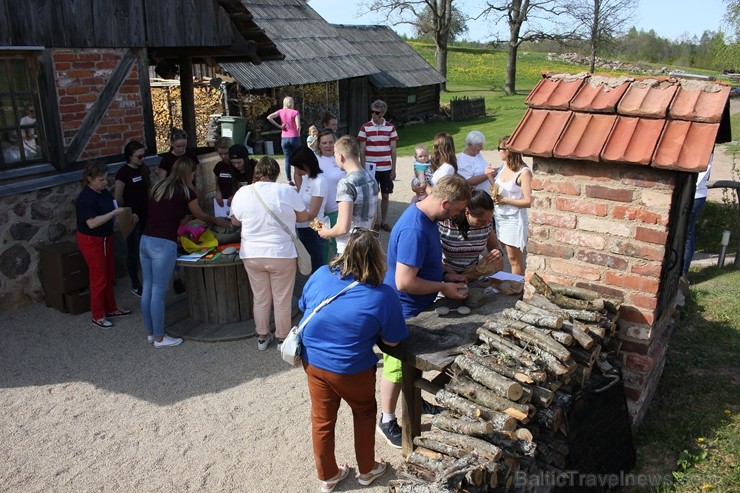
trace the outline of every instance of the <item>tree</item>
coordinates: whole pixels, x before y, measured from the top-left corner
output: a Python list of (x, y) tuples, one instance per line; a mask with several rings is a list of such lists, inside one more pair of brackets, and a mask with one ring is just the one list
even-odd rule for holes
[[(434, 21), (431, 9), (427, 7), (422, 11), (422, 16), (418, 19), (418, 23), (414, 27), (417, 38), (433, 41), (433, 35), (435, 27)], [(464, 13), (460, 11), (454, 4), (452, 7), (452, 19), (449, 31), (449, 40), (454, 41), (460, 36), (468, 32), (468, 28), (466, 24), (467, 18)]]
[[(516, 93), (516, 64), (518, 48), (522, 43), (527, 41), (556, 40), (565, 42), (574, 38), (574, 29), (559, 29), (554, 22), (558, 17), (567, 14), (565, 0), (489, 0), (479, 17), (491, 18), (495, 22), (507, 22), (509, 31), (507, 44), (508, 50), (507, 64), (506, 71), (505, 92), (510, 95)], [(546, 21), (550, 24), (551, 28), (541, 27), (537, 21)]]
[(727, 28), (726, 31), (721, 32), (715, 41), (714, 54), (715, 65), (722, 70), (740, 71), (740, 0), (727, 0), (727, 10), (724, 17), (725, 24)]
[[(422, 29), (429, 33), (435, 45), (435, 69), (445, 78), (447, 74), (447, 55), (449, 42), (454, 39), (455, 17), (453, 13), (453, 0), (368, 0), (363, 6), (370, 12), (382, 13), (385, 17), (384, 22), (394, 25), (404, 24), (414, 26), (418, 31)], [(446, 91), (446, 84), (442, 84), (441, 89)]]
[(637, 6), (637, 0), (570, 0), (566, 7), (567, 15), (576, 21), (576, 32), (578, 36), (590, 41), (590, 72), (594, 73), (596, 59), (600, 51), (610, 45), (615, 37), (623, 33), (627, 23), (631, 18), (634, 10)]

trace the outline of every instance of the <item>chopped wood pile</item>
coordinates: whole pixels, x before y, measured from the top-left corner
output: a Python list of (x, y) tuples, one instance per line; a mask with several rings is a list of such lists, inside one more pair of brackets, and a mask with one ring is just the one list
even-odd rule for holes
[(574, 393), (584, 385), (594, 370), (606, 372), (612, 368), (602, 351), (616, 333), (621, 303), (590, 290), (547, 283), (535, 273), (530, 281), (536, 293), (485, 322), (477, 331), (480, 343), (464, 349), (449, 370), (450, 381), (435, 396), (437, 403), (446, 410), (433, 418), (430, 429), (414, 439), (415, 448), (396, 479), (390, 482), (389, 490), (393, 493), (418, 492), (428, 493), (529, 491), (526, 485), (513, 484), (516, 473), (529, 475), (544, 472), (552, 474), (567, 468), (569, 449), (563, 414), (572, 402)]

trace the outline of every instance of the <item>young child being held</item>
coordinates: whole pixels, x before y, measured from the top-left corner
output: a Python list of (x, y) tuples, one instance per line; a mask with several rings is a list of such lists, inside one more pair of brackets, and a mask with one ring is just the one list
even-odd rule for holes
[(427, 184), (425, 173), (430, 165), (428, 148), (423, 144), (418, 144), (415, 149), (415, 160), (413, 164), (415, 176), (411, 183), (412, 189), (416, 189), (420, 187), (421, 191), (417, 191), (415, 197), (413, 197), (411, 203), (417, 202), (427, 196), (425, 191)]
[(315, 125), (311, 125), (308, 130), (308, 136), (306, 140), (307, 146), (315, 152), (313, 153), (318, 153), (318, 139), (317, 139), (319, 131)]

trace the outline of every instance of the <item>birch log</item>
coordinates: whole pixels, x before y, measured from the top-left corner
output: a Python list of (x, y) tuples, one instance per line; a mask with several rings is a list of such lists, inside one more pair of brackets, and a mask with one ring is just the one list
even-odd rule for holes
[(472, 402), (465, 398), (445, 390), (441, 390), (435, 394), (435, 398), (438, 404), (462, 416), (466, 416), (473, 419), (480, 418), (491, 422), (495, 429), (510, 431), (516, 428), (516, 419), (509, 415)]
[(432, 421), (432, 425), (442, 430), (462, 434), (474, 436), (481, 436), (489, 434), (494, 430), (494, 426), (490, 421), (462, 419), (455, 418), (447, 411), (433, 417)]
[(511, 358), (520, 363), (526, 366), (531, 367), (535, 366), (535, 359), (532, 354), (522, 349), (515, 344), (495, 334), (484, 327), (476, 329), (477, 336), (491, 348), (499, 352), (505, 356)]
[(454, 362), (474, 380), (482, 384), (495, 392), (499, 395), (513, 401), (518, 400), (522, 395), (522, 386), (517, 382), (499, 374), (472, 360), (462, 355), (458, 355)]
[(518, 320), (530, 325), (553, 329), (558, 329), (562, 326), (563, 318), (553, 314), (540, 314), (532, 312), (527, 312), (511, 308), (506, 308), (501, 313), (506, 317), (514, 320)]
[(541, 383), (546, 381), (547, 377), (546, 372), (524, 367), (517, 363), (517, 367), (511, 367), (496, 362), (492, 354), (486, 354), (485, 349), (481, 346), (475, 345), (469, 347), (463, 351), (466, 356), (494, 371), (522, 383)]
[(568, 321), (563, 324), (562, 331), (571, 335), (576, 342), (584, 349), (591, 349), (596, 341), (591, 336), (587, 334), (587, 328), (581, 324), (578, 324)]
[(500, 459), (502, 455), (502, 450), (497, 446), (483, 439), (455, 433), (438, 430), (424, 432), (420, 435), (423, 439), (437, 441), (465, 451), (475, 451), (483, 457), (496, 461)]
[(528, 406), (519, 404), (499, 396), (482, 385), (475, 382), (464, 376), (460, 376), (452, 379), (446, 386), (447, 390), (456, 394), (460, 395), (486, 407), (505, 413), (521, 421), (527, 417), (530, 410)]
[(522, 342), (528, 345), (533, 345), (538, 348), (549, 353), (562, 362), (567, 362), (571, 359), (570, 352), (564, 347), (556, 341), (546, 335), (537, 333), (537, 329), (526, 330), (529, 326), (514, 321), (511, 325), (506, 325), (500, 322), (499, 319), (490, 319), (484, 323), (484, 327), (490, 331), (500, 335), (510, 335)]

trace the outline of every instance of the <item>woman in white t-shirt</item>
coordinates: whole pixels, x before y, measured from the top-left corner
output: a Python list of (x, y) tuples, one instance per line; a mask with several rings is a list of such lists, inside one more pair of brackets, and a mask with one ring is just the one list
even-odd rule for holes
[(291, 300), (297, 269), (297, 252), (290, 235), (283, 227), (293, 232), (297, 221), (306, 221), (310, 214), (293, 186), (276, 183), (280, 170), (279, 164), (272, 158), (263, 157), (256, 165), (252, 184), (239, 189), (231, 201), (232, 224), (241, 226), (241, 238), (240, 255), (248, 275), (253, 296), (253, 313), (258, 339), (258, 350), (266, 350), (273, 338), (269, 328), (270, 312), (274, 305), (275, 333), (278, 339), (278, 349), (291, 328)]
[[(339, 180), (345, 177), (346, 173), (337, 165), (334, 154), (335, 135), (331, 129), (324, 129), (318, 135), (319, 146), (318, 161), (328, 186), (324, 212), (329, 221), (329, 227), (333, 227), (337, 223), (338, 211), (338, 205), (336, 199), (337, 188)], [(326, 263), (333, 257), (337, 250), (336, 245), (336, 240), (332, 238), (328, 240)]]
[(329, 221), (325, 214), (326, 197), (328, 192), (328, 184), (319, 165), (318, 159), (312, 149), (307, 146), (302, 146), (291, 154), (291, 166), (293, 167), (294, 177), (300, 177), (300, 185), (299, 195), (304, 204), (309, 215), (307, 220), (296, 224), (297, 235), (311, 256), (312, 266), (312, 272), (316, 271), (319, 267), (326, 264), (327, 241), (319, 236), (318, 232), (309, 225), (314, 219), (328, 226)]

